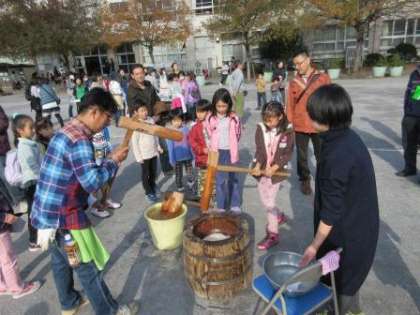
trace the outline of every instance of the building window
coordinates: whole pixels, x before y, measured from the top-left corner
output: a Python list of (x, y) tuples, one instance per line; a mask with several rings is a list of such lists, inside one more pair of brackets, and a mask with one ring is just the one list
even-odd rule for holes
[[(85, 69), (88, 75), (109, 73), (111, 69), (111, 65), (108, 59), (107, 52), (107, 45), (102, 45), (98, 46), (94, 46), (91, 50), (84, 54), (80, 54), (75, 56), (76, 63), (75, 67), (80, 71), (82, 70), (80, 67), (82, 58), (84, 60), (85, 68), (84, 67), (83, 72)], [(80, 61), (80, 63), (77, 62)]]
[[(356, 32), (354, 28), (348, 27), (328, 26), (328, 27), (321, 29), (315, 31), (314, 35), (313, 46), (313, 50), (315, 53), (328, 52), (336, 54), (337, 53), (342, 53), (349, 47), (356, 47)], [(367, 48), (368, 42), (366, 37), (365, 44)]]
[(213, 14), (214, 2), (214, 0), (195, 0), (195, 14), (198, 15), (209, 15)]
[(155, 63), (153, 65), (151, 59), (147, 50), (143, 48), (143, 55), (145, 60), (145, 64), (149, 66), (154, 66), (155, 68), (164, 67), (168, 67), (174, 62), (178, 63), (182, 69), (186, 69), (188, 67), (186, 58), (186, 54), (183, 43), (176, 43), (178, 44), (170, 45), (158, 46), (154, 47), (153, 55)]
[(383, 22), (382, 30), (381, 43), (381, 48), (384, 50), (394, 47), (401, 43), (410, 43), (416, 45), (420, 45), (420, 19), (399, 19), (397, 20), (388, 20)]
[(131, 70), (132, 65), (136, 64), (135, 56), (132, 45), (131, 43), (125, 43), (121, 45), (116, 49), (116, 55), (118, 66), (120, 69), (124, 69), (125, 72), (130, 72)]

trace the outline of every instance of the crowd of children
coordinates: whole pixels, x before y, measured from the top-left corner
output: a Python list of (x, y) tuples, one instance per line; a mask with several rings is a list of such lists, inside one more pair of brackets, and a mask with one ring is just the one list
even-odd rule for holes
[[(167, 111), (159, 111), (152, 119), (146, 105), (139, 103), (132, 107), (131, 117), (153, 124), (157, 122), (161, 125), (181, 131), (183, 135), (182, 141), (166, 140), (162, 143), (157, 137), (138, 131), (134, 131), (132, 139), (132, 147), (135, 160), (141, 164), (142, 183), (148, 202), (154, 202), (158, 201), (158, 189), (156, 184), (158, 155), (160, 156), (161, 168), (165, 168), (164, 154), (175, 171), (175, 186), (178, 191), (187, 191), (194, 196), (201, 196), (206, 175), (208, 155), (209, 151), (218, 152), (220, 165), (236, 165), (239, 161), (239, 145), (242, 129), (240, 119), (233, 110), (233, 101), (230, 93), (227, 89), (221, 88), (215, 92), (211, 103), (205, 99), (199, 100), (195, 106), (195, 119), (181, 108), (173, 108)], [(262, 113), (262, 122), (258, 124), (255, 137), (256, 142), (255, 165), (251, 173), (258, 179), (258, 189), (262, 203), (267, 211), (267, 235), (258, 245), (258, 249), (265, 250), (278, 243), (278, 226), (285, 221), (285, 216), (276, 205), (276, 197), (279, 190), (282, 177), (275, 175), (275, 171), (281, 171), (286, 166), (290, 159), (293, 151), (293, 131), (288, 129), (288, 123), (282, 103), (273, 100), (267, 103), (264, 98), (261, 103)], [(219, 212), (230, 211), (237, 214), (241, 213), (242, 198), (241, 191), (237, 174), (230, 172), (217, 172), (214, 190), (215, 200), (214, 211)], [(260, 75), (259, 80), (264, 80)]]
[[(174, 108), (162, 114), (157, 110), (152, 118), (147, 105), (139, 103), (131, 107), (130, 115), (135, 119), (152, 124), (157, 123), (181, 131), (183, 135), (182, 141), (163, 140), (140, 131), (135, 131), (131, 140), (132, 149), (135, 159), (141, 166), (142, 184), (148, 201), (152, 203), (159, 200), (159, 190), (156, 183), (159, 157), (163, 168), (162, 157), (166, 152), (169, 163), (175, 171), (175, 184), (178, 191), (188, 190), (194, 195), (199, 196), (203, 189), (203, 184), (206, 177), (208, 153), (212, 151), (218, 152), (220, 165), (233, 165), (239, 163), (239, 145), (242, 129), (240, 120), (233, 110), (233, 100), (228, 90), (221, 88), (214, 93), (211, 103), (207, 100), (201, 99), (194, 104), (194, 115), (180, 108)], [(262, 202), (267, 212), (267, 236), (257, 245), (260, 250), (267, 250), (278, 242), (278, 226), (286, 220), (276, 205), (276, 197), (282, 178), (274, 174), (277, 170), (281, 170), (289, 162), (293, 149), (293, 132), (287, 129), (288, 123), (281, 103), (273, 101), (267, 102), (261, 103), (262, 111), (262, 122), (258, 124), (255, 137), (256, 144), (255, 163), (252, 173), (258, 180), (258, 191)], [(20, 187), (24, 190), (28, 205), (28, 217), (29, 219), (42, 161), (54, 132), (53, 126), (47, 118), (35, 122), (28, 115), (16, 115), (13, 119), (12, 128), (15, 138), (16, 152), (15, 156), (21, 169)], [(2, 268), (8, 264), (14, 266), (0, 283), (0, 294), (11, 294), (15, 299), (38, 290), (41, 284), (37, 282), (23, 283), (20, 278), (15, 256), (10, 243), (10, 235), (3, 233), (0, 239), (0, 247), (6, 251)], [(241, 213), (241, 190), (236, 173), (217, 172), (214, 191), (215, 197), (214, 210), (218, 212), (230, 211), (236, 214)], [(111, 214), (106, 209), (118, 209), (122, 204), (110, 200), (110, 194), (113, 178), (101, 189), (90, 196), (91, 214), (104, 219)], [(101, 165), (107, 155), (112, 150), (108, 126), (92, 136), (92, 145), (96, 164)], [(17, 219), (4, 200), (4, 196), (0, 195), (1, 208), (0, 215), (0, 231), (6, 231)], [(41, 249), (37, 243), (37, 231), (28, 218), (29, 243), (29, 251), (35, 251)]]

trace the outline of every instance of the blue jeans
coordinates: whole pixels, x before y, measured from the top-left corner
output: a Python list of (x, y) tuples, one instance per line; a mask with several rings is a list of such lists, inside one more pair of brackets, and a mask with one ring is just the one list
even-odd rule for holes
[(102, 272), (97, 269), (96, 265), (92, 262), (79, 264), (81, 265), (73, 269), (69, 266), (67, 255), (63, 248), (64, 240), (63, 235), (58, 234), (55, 242), (51, 247), (51, 265), (58, 295), (62, 310), (70, 310), (76, 307), (80, 302), (81, 296), (79, 292), (74, 289), (73, 270), (76, 272), (84, 291), (92, 306), (96, 315), (113, 315), (117, 312), (119, 305), (113, 298), (103, 278)]
[(261, 109), (263, 105), (264, 106), (267, 103), (266, 98), (266, 93), (264, 92), (257, 92), (257, 103), (258, 109)]
[[(237, 178), (235, 173), (217, 172), (216, 177), (216, 200), (217, 208), (227, 210), (230, 200), (230, 208), (235, 207), (240, 207), (241, 203), (241, 199), (239, 186), (239, 182)], [(231, 165), (231, 159), (229, 150), (218, 150), (219, 154), (219, 165)]]

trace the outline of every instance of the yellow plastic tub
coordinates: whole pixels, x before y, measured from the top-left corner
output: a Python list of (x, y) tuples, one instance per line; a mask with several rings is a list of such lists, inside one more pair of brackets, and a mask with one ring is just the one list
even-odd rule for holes
[(150, 207), (144, 212), (144, 216), (148, 224), (149, 230), (151, 234), (153, 243), (157, 249), (162, 250), (168, 250), (173, 249), (179, 247), (182, 243), (183, 230), (184, 228), (187, 211), (187, 206), (183, 203), (181, 214), (174, 218), (161, 220), (155, 219), (150, 217), (150, 213), (154, 211), (160, 211), (162, 203), (156, 203)]

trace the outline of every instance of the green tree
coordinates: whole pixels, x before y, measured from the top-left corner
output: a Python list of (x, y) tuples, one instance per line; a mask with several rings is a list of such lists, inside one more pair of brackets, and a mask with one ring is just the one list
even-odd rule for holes
[(101, 11), (102, 37), (102, 41), (106, 43), (112, 47), (116, 47), (125, 42), (136, 42), (146, 48), (153, 64), (155, 63), (154, 56), (154, 48), (159, 45), (168, 44), (185, 41), (191, 33), (190, 23), (188, 18), (189, 10), (183, 1), (164, 0), (160, 1), (150, 0), (130, 0), (119, 6), (114, 6), (111, 4), (105, 4)]
[(94, 2), (82, 0), (47, 0), (43, 1), (31, 0), (3, 0), (0, 4), (0, 36), (4, 44), (0, 46), (0, 54), (16, 58), (29, 58), (36, 61), (36, 56), (43, 54), (56, 54), (63, 60), (66, 67), (69, 68), (69, 54), (81, 51), (98, 43), (99, 36), (98, 19), (96, 13), (96, 6)]
[(354, 28), (356, 33), (356, 55), (353, 69), (356, 73), (362, 67), (364, 41), (370, 24), (382, 16), (389, 14), (393, 14), (410, 3), (413, 3), (417, 0), (307, 0), (303, 6), (305, 13), (301, 16), (302, 24), (304, 30), (320, 27), (324, 25), (333, 23), (342, 26), (349, 26)]
[(262, 58), (273, 60), (282, 60), (286, 62), (292, 58), (295, 53), (305, 48), (302, 38), (299, 32), (297, 32), (293, 35), (282, 36), (276, 37), (270, 37), (267, 39), (260, 42), (259, 47), (260, 54)]
[(251, 46), (270, 39), (282, 36), (287, 37), (295, 35), (296, 26), (295, 11), (299, 0), (221, 0), (215, 7), (214, 15), (204, 25), (208, 32), (214, 36), (219, 36), (223, 39), (228, 38), (234, 38), (239, 39), (245, 50), (245, 60), (247, 67), (247, 79), (249, 80), (251, 76)]
[(224, 38), (239, 38), (245, 49), (245, 58), (247, 73), (247, 79), (249, 80), (251, 76), (251, 45), (257, 43), (262, 31), (266, 28), (274, 11), (273, 6), (273, 1), (269, 0), (223, 0), (215, 8), (214, 16), (207, 21), (204, 26), (210, 34)]

